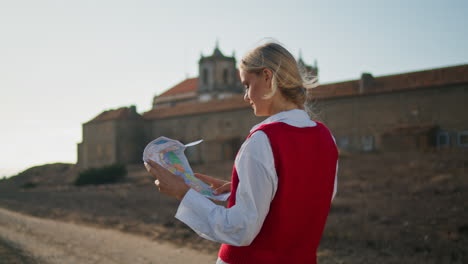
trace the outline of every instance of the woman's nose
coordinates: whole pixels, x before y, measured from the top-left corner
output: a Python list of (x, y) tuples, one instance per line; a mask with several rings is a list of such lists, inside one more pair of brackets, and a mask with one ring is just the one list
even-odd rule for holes
[(245, 92), (244, 96), (244, 100), (245, 102), (249, 102), (250, 100), (247, 92)]

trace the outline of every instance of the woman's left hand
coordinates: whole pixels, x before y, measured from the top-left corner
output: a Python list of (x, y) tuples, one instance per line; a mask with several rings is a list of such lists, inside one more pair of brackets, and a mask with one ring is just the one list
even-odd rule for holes
[(181, 201), (190, 188), (184, 181), (181, 177), (173, 174), (166, 169), (155, 162), (151, 160), (144, 164), (146, 168), (152, 176), (156, 178), (155, 184), (158, 188), (160, 192), (177, 199)]

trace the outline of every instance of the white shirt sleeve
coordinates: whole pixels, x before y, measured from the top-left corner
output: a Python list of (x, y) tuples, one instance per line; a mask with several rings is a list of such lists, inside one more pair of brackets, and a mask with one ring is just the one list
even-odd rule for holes
[(337, 159), (336, 168), (335, 178), (333, 191), (332, 198), (332, 202), (335, 196), (336, 196), (338, 184), (338, 169), (339, 165), (338, 162), (339, 162)]
[(261, 131), (257, 131), (247, 140), (243, 144), (235, 161), (239, 182), (236, 193), (236, 204), (229, 209), (214, 203), (207, 198), (193, 190), (189, 190), (181, 202), (178, 209), (175, 217), (189, 226), (199, 235), (204, 238), (226, 244), (237, 246), (245, 246), (250, 244), (259, 232), (268, 213), (271, 202), (276, 192), (278, 180), (274, 166), (274, 159), (270, 144), (266, 134)]
[[(335, 196), (336, 196), (338, 184), (338, 170), (339, 164), (338, 166), (339, 160), (337, 160), (336, 167), (335, 177), (333, 190), (332, 199), (331, 198), (332, 202)], [(336, 146), (336, 143), (337, 145), (335, 137), (332, 135), (331, 135), (333, 140)]]

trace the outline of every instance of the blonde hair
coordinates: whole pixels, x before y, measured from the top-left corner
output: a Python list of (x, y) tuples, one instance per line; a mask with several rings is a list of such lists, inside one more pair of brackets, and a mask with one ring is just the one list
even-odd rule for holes
[(273, 42), (268, 42), (248, 52), (240, 62), (240, 69), (250, 73), (260, 74), (266, 68), (272, 71), (272, 92), (265, 97), (270, 98), (279, 90), (286, 99), (296, 104), (299, 108), (304, 109), (307, 95), (306, 90), (317, 86), (317, 81), (316, 76), (312, 76), (308, 73), (303, 65), (299, 65), (291, 53), (280, 44)]

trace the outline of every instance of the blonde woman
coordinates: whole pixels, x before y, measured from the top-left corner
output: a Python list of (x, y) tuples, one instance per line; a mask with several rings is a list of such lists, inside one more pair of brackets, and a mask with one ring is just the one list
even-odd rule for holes
[(156, 179), (156, 184), (161, 192), (181, 200), (176, 217), (204, 238), (222, 243), (217, 263), (316, 263), (316, 253), (329, 211), (331, 202), (336, 192), (336, 176), (338, 157), (338, 151), (332, 135), (326, 127), (319, 122), (312, 121), (304, 109), (307, 89), (313, 87), (314, 81), (304, 76), (292, 54), (278, 43), (266, 43), (250, 51), (240, 62), (240, 77), (245, 89), (244, 100), (250, 103), (256, 116), (268, 116), (266, 120), (253, 127), (239, 151), (235, 161), (231, 182), (226, 182), (206, 175), (196, 174), (199, 178), (218, 189), (218, 193), (231, 191), (227, 208), (217, 205), (205, 197), (189, 188), (183, 181), (152, 161), (147, 168)]

